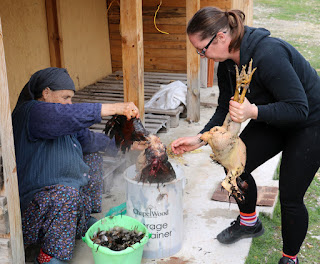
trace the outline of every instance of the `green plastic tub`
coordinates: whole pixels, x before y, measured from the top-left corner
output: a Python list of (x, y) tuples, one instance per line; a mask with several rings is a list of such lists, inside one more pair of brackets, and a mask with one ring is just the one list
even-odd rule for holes
[[(94, 260), (96, 264), (139, 264), (141, 263), (144, 245), (147, 243), (151, 235), (146, 227), (142, 223), (135, 219), (131, 217), (124, 215), (117, 215), (119, 216), (107, 217), (100, 220), (91, 226), (88, 230), (85, 235), (82, 239), (92, 250)], [(100, 228), (100, 230), (108, 230), (116, 226), (120, 226), (129, 230), (133, 230), (135, 229), (144, 233), (146, 235), (141, 239), (140, 243), (137, 243), (121, 251), (113, 251), (106, 247), (97, 245), (92, 242), (91, 238), (96, 231)]]

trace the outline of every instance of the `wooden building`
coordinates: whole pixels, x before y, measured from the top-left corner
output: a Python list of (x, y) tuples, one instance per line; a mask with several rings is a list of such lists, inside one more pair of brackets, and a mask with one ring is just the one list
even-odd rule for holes
[(121, 0), (112, 2), (104, 0), (1, 0), (0, 5), (0, 145), (0, 158), (2, 162), (0, 168), (0, 262), (4, 264), (25, 264), (21, 227), (21, 222), (11, 118), (11, 112), (24, 85), (35, 71), (51, 66), (67, 68), (75, 84), (76, 89), (80, 89), (99, 80), (117, 70), (123, 70), (124, 100), (136, 103), (142, 113), (144, 108), (144, 81), (143, 77), (144, 71), (187, 73), (188, 83), (188, 119), (193, 120), (199, 119), (199, 57), (186, 38), (185, 31), (186, 23), (201, 6), (212, 5), (225, 9), (238, 8), (244, 10), (248, 17), (247, 25), (252, 23), (252, 0), (163, 0), (156, 17), (156, 24), (159, 29), (170, 34), (162, 34), (155, 28), (154, 17), (159, 5), (160, 0)]
[[(154, 23), (155, 14), (160, 2), (159, 0), (142, 0), (143, 35), (144, 57), (144, 70), (147, 72), (172, 72), (187, 73), (186, 32), (186, 27), (187, 23), (186, 14), (186, 0), (177, 0), (173, 1), (167, 0), (163, 0), (156, 15), (156, 23)], [(108, 19), (110, 42), (110, 47), (112, 62), (112, 71), (122, 70), (122, 54), (120, 28), (120, 7), (117, 1), (107, 0), (110, 7), (108, 11)], [(221, 8), (222, 10), (239, 9), (245, 12), (248, 25), (252, 25), (252, 0), (200, 0), (200, 7), (211, 6), (215, 6)]]

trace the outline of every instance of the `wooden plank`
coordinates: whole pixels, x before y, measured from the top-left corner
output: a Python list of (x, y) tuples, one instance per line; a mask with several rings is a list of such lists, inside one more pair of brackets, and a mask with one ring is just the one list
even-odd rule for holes
[[(164, 17), (168, 18), (175, 17), (185, 17), (185, 6), (173, 7), (162, 7), (162, 5), (160, 9), (158, 12), (157, 17)], [(157, 5), (154, 7), (147, 6), (143, 5), (142, 13), (143, 17), (148, 16), (153, 18), (157, 9)], [(120, 14), (121, 6), (119, 10), (119, 5), (112, 5), (112, 6), (109, 10), (108, 14), (111, 16), (115, 16)], [(122, 1), (128, 1), (126, 0), (121, 0), (120, 3), (120, 7)]]
[[(144, 48), (145, 50), (152, 49), (160, 49), (165, 50), (169, 49), (180, 50), (186, 50), (186, 45), (185, 41), (161, 41), (161, 45), (159, 45), (159, 41), (155, 41), (149, 40), (151, 41), (145, 41), (144, 44)], [(110, 46), (112, 47), (116, 47), (120, 45), (120, 40), (110, 40)]]
[[(154, 25), (154, 16), (160, 1), (148, 0), (142, 0), (143, 29), (144, 47), (144, 70), (152, 72), (187, 72), (186, 51), (186, 37), (185, 30), (187, 21), (186, 16), (186, 0), (181, 0), (174, 1), (168, 0), (163, 0), (156, 17), (156, 23), (159, 29), (171, 34), (162, 34), (158, 32)], [(119, 28), (120, 22), (120, 9), (118, 4), (113, 4), (108, 13), (108, 19), (110, 32), (109, 33), (111, 45), (112, 71), (122, 70), (122, 58), (121, 53), (114, 50), (121, 45), (121, 40)], [(251, 17), (249, 13), (250, 9), (244, 7), (253, 7), (249, 2), (254, 0), (200, 0), (200, 7), (209, 6), (215, 6), (227, 11), (232, 8), (239, 7), (247, 9), (246, 16)], [(165, 62), (158, 60), (158, 56), (155, 54), (152, 55), (152, 50), (148, 49), (158, 49), (165, 54), (167, 49), (178, 52), (185, 51), (184, 55), (172, 55), (167, 57)], [(175, 58), (182, 59), (179, 64), (175, 68), (176, 63)], [(108, 0), (108, 4), (112, 2)]]
[[(149, 40), (145, 40), (144, 43), (144, 49), (148, 50), (149, 49), (165, 49), (163, 50), (169, 49), (182, 50), (186, 50), (186, 45), (185, 40), (176, 41), (173, 39), (165, 40), (161, 40), (161, 45), (159, 45), (159, 40), (151, 39)], [(120, 38), (114, 38), (110, 39), (110, 45), (112, 48), (112, 49), (117, 47), (120, 46), (121, 46), (121, 42)], [(148, 36), (149, 35), (144, 36), (147, 38)]]
[(120, 18), (121, 22), (122, 56), (123, 79), (124, 95), (124, 101), (126, 102), (133, 101), (139, 110), (141, 115), (140, 118), (144, 121), (144, 70), (143, 39), (142, 16), (142, 0), (121, 0), (120, 5), (120, 10), (121, 14)]
[[(188, 80), (187, 91), (187, 120), (190, 122), (198, 122), (200, 119), (200, 89), (199, 91), (200, 83), (200, 57), (195, 51), (195, 49), (189, 40), (187, 40), (187, 76)], [(192, 17), (200, 8), (200, 0), (186, 0), (186, 18), (188, 22)]]
[[(170, 25), (162, 24), (161, 27), (161, 30), (167, 32), (171, 34), (180, 34), (186, 31), (186, 26), (184, 25)], [(152, 21), (152, 25), (151, 23), (143, 23), (143, 33), (146, 34), (152, 33), (155, 34), (159, 34)], [(118, 33), (119, 31), (119, 25), (117, 24), (110, 24), (109, 29), (110, 33)], [(156, 24), (159, 26), (158, 29), (160, 26), (160, 25)]]
[[(180, 73), (165, 73), (155, 72), (151, 72), (145, 71), (144, 74), (145, 77), (156, 76), (162, 76), (164, 78), (168, 76), (186, 76), (186, 74)], [(108, 76), (107, 78), (109, 78), (109, 76), (121, 76), (119, 77), (123, 76), (123, 75), (122, 71), (117, 71), (113, 73)]]
[[(7, 197), (10, 231), (10, 237), (12, 254), (12, 263), (19, 264), (25, 263), (21, 219), (18, 185), (16, 163), (11, 115), (11, 111), (10, 107), (7, 74), (5, 59), (5, 54), (3, 42), (3, 37), (1, 21), (0, 19), (0, 94), (0, 133), (2, 153), (5, 185), (4, 188), (5, 196)], [(3, 196), (2, 191), (1, 194)]]
[(207, 87), (211, 87), (213, 86), (214, 76), (214, 60), (212, 59), (208, 59), (208, 67), (207, 65), (208, 69), (207, 82)]
[[(75, 96), (80, 95), (98, 95), (103, 93), (103, 95), (118, 96), (122, 96), (123, 98), (123, 90), (116, 90), (107, 86), (99, 86), (102, 88), (98, 89), (94, 88), (87, 90), (78, 90)], [(159, 89), (153, 89), (155, 90), (151, 90), (145, 91), (145, 96), (151, 96)]]
[[(180, 7), (185, 5), (185, 0), (174, 0), (176, 1), (168, 0), (162, 0), (161, 8), (162, 7)], [(159, 1), (151, 0), (143, 0), (143, 4), (144, 8), (146, 6), (157, 7), (159, 3)]]
[[(168, 57), (172, 57), (171, 58), (175, 56), (178, 57), (184, 57), (186, 52), (186, 50), (185, 49), (179, 50), (168, 49), (164, 49), (157, 47), (159, 48), (149, 48), (144, 50), (144, 56), (147, 58), (153, 58), (155, 57), (160, 58), (164, 58), (168, 59)], [(121, 49), (119, 46), (118, 48), (114, 48), (114, 52), (118, 53), (116, 54), (121, 54)]]
[[(164, 17), (161, 12), (157, 14), (156, 21), (157, 26), (168, 25), (177, 25), (186, 27), (186, 21), (184, 16), (176, 16), (168, 18), (169, 17)], [(148, 16), (144, 16), (143, 18), (143, 22), (146, 23), (150, 24), (154, 24), (154, 17)], [(185, 32), (185, 27), (184, 30)]]
[(253, 24), (253, 0), (233, 0), (231, 1), (232, 5), (232, 9), (238, 9), (242, 10), (245, 14), (246, 18), (245, 19), (245, 24), (249, 26), (252, 26)]
[(63, 53), (62, 36), (61, 32), (60, 17), (60, 1), (58, 0), (46, 0), (45, 3), (46, 7), (47, 23), (48, 35), (49, 45), (50, 61), (51, 67), (65, 67)]
[(166, 115), (170, 116), (170, 127), (174, 128), (179, 126), (179, 119), (180, 115), (183, 111), (184, 110), (184, 106), (179, 106), (178, 108), (170, 110), (159, 109), (149, 108), (145, 108), (145, 112), (151, 114), (157, 114)]
[[(146, 57), (144, 61), (144, 64), (148, 70), (153, 68), (156, 72), (159, 69), (165, 70), (169, 72), (172, 70), (175, 70), (180, 72), (184, 72), (186, 63), (186, 58), (172, 58), (168, 64), (168, 58), (150, 58)], [(120, 60), (113, 62), (115, 66), (119, 68), (122, 65)]]
[(233, 0), (201, 0), (200, 2), (201, 8), (205, 7), (206, 6), (214, 6), (219, 8), (223, 10), (231, 9), (232, 6), (231, 1)]
[[(165, 35), (167, 34), (154, 33), (150, 33), (143, 36), (144, 38), (144, 42), (151, 41), (157, 41), (161, 42), (159, 43), (160, 45), (162, 41), (172, 41), (185, 42), (186, 40), (186, 36), (185, 31), (184, 33), (178, 34), (171, 34)], [(110, 34), (110, 40), (121, 40), (121, 38), (120, 34)], [(111, 48), (113, 48), (112, 46)]]

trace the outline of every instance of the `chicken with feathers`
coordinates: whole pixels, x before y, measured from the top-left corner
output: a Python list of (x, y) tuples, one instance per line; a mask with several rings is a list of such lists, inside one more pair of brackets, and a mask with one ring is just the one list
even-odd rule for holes
[(166, 147), (157, 136), (149, 133), (144, 127), (140, 119), (138, 118), (133, 118), (129, 120), (125, 116), (119, 115), (114, 115), (107, 123), (104, 132), (111, 138), (115, 137), (116, 144), (122, 151), (124, 153), (131, 148), (134, 141), (145, 141), (147, 147), (140, 154), (137, 160), (136, 167), (138, 174), (135, 180), (146, 183), (163, 183), (172, 181), (177, 177), (171, 164), (168, 159), (168, 156), (166, 151)]
[[(212, 160), (223, 166), (226, 170), (227, 174), (221, 185), (225, 189), (239, 202), (244, 202), (244, 193), (246, 189), (246, 185), (238, 177), (243, 173), (246, 162), (246, 147), (244, 143), (238, 135), (241, 127), (241, 123), (237, 123), (232, 120), (229, 113), (228, 113), (222, 126), (216, 126), (201, 135), (200, 139), (208, 143), (211, 147), (213, 152), (210, 156)], [(249, 64), (248, 70), (246, 73), (246, 66), (243, 67), (240, 73), (238, 68), (236, 65), (236, 85), (235, 94), (233, 100), (243, 104), (243, 102), (251, 81), (252, 76), (256, 69), (257, 68), (252, 69), (252, 59)]]

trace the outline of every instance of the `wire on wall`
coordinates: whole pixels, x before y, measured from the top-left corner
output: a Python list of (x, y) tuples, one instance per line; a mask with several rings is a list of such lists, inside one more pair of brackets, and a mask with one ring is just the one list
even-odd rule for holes
[(161, 30), (157, 27), (156, 22), (156, 18), (157, 14), (160, 9), (161, 3), (162, 5), (162, 0), (160, 0), (160, 4), (159, 4), (154, 16), (154, 25), (157, 30), (158, 31), (163, 34), (168, 34), (170, 33)]

